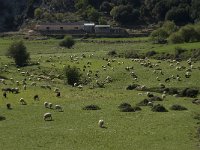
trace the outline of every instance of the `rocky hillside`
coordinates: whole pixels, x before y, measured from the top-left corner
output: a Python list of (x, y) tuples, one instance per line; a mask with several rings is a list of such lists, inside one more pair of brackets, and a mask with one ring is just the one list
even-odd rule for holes
[(95, 22), (101, 24), (110, 24), (124, 26), (129, 26), (141, 24), (146, 24), (157, 23), (161, 21), (168, 20), (173, 20), (176, 24), (181, 25), (189, 23), (198, 22), (200, 19), (200, 0), (5, 0), (0, 0), (0, 15), (1, 13), (0, 22), (0, 31), (8, 31), (15, 30), (19, 29), (22, 24), (25, 24), (31, 21), (32, 22), (61, 22), (78, 21), (82, 20)]

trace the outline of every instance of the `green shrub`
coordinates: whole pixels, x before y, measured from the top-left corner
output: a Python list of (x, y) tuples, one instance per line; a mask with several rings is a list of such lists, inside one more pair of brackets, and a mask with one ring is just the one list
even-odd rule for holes
[(183, 27), (182, 27), (179, 32), (180, 32), (181, 36), (183, 37), (185, 42), (192, 42), (197, 41), (196, 36), (197, 38), (197, 34), (195, 30), (193, 25), (187, 25)]
[(116, 56), (117, 54), (118, 53), (114, 50), (112, 50), (108, 52), (108, 55), (111, 56)]
[(163, 106), (159, 104), (156, 104), (158, 105), (154, 105), (152, 108), (152, 111), (157, 112), (168, 112), (168, 110)]
[(99, 106), (91, 104), (92, 105), (88, 105), (84, 107), (83, 106), (83, 110), (100, 110), (101, 108)]
[(176, 33), (171, 34), (168, 39), (170, 41), (168, 42), (175, 43), (183, 43), (184, 42), (184, 38), (182, 36), (179, 32), (174, 32)]
[(152, 40), (156, 43), (161, 43), (161, 42), (166, 40), (167, 39), (169, 35), (167, 31), (163, 28), (160, 28), (152, 32), (150, 36)]
[(64, 68), (64, 72), (66, 79), (66, 83), (68, 83), (70, 85), (74, 85), (74, 83), (79, 83), (81, 78), (81, 74), (78, 68), (74, 66), (75, 67), (71, 67), (69, 64), (68, 66)]
[(117, 107), (119, 108), (121, 112), (135, 112), (135, 109), (133, 108), (132, 107), (129, 103), (122, 103)]
[(16, 65), (20, 67), (27, 65), (30, 58), (30, 56), (26, 49), (25, 45), (24, 45), (23, 41), (15, 41), (17, 42), (13, 42), (9, 47), (7, 51), (7, 54), (5, 55), (9, 56), (14, 59)]
[(182, 111), (183, 110), (187, 110), (187, 108), (183, 106), (176, 104), (174, 105), (173, 105), (169, 108), (172, 110)]
[(65, 36), (65, 38), (58, 44), (63, 47), (71, 48), (75, 43), (74, 39), (70, 36)]

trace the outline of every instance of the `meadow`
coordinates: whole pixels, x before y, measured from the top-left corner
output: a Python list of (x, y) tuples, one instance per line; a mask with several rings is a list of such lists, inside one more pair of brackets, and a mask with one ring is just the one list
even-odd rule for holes
[[(198, 120), (193, 119), (195, 115), (200, 113), (199, 105), (191, 103), (194, 98), (184, 97), (176, 97), (172, 95), (167, 95), (163, 101), (155, 102), (155, 104), (162, 104), (169, 112), (153, 112), (149, 106), (143, 106), (141, 111), (133, 112), (120, 112), (118, 106), (122, 103), (126, 102), (134, 106), (147, 97), (146, 91), (126, 90), (126, 87), (131, 84), (135, 84), (144, 85), (150, 88), (159, 87), (159, 83), (164, 83), (166, 87), (185, 88), (195, 88), (200, 90), (200, 61), (193, 62), (194, 67), (191, 73), (190, 79), (184, 78), (185, 70), (177, 71), (175, 62), (171, 67), (169, 62), (161, 60), (150, 59), (150, 62), (157, 65), (152, 68), (142, 66), (138, 62), (122, 57), (113, 57), (107, 55), (109, 51), (114, 50), (119, 54), (126, 50), (135, 50), (143, 52), (152, 51), (174, 53), (174, 49), (178, 46), (183, 48), (192, 49), (199, 48), (200, 43), (176, 44), (167, 44), (163, 45), (150, 43), (147, 38), (141, 38), (111, 39), (107, 38), (101, 39), (90, 39), (86, 42), (78, 39), (76, 45), (71, 49), (62, 48), (57, 45), (60, 40), (55, 39), (41, 40), (23, 40), (31, 57), (31, 62), (39, 62), (39, 65), (34, 65), (18, 68), (14, 64), (13, 60), (4, 56), (10, 43), (18, 38), (11, 39), (6, 37), (0, 39), (0, 76), (5, 78), (6, 85), (0, 82), (0, 88), (13, 87), (17, 87), (21, 90), (18, 94), (7, 93), (7, 98), (1, 96), (0, 105), (0, 116), (5, 116), (5, 120), (0, 121), (0, 149), (5, 150), (28, 149), (58, 149), (103, 150), (117, 149), (158, 150), (196, 150), (200, 149), (199, 139), (197, 137)], [(85, 78), (88, 78), (87, 73), (91, 70), (90, 82), (81, 89), (64, 84), (64, 77), (63, 68), (68, 65), (78, 67)], [(94, 73), (99, 70), (99, 76), (98, 80), (104, 82), (107, 76), (112, 77), (112, 82), (106, 83), (104, 88), (94, 86), (97, 80)], [(59, 112), (53, 109), (44, 108), (44, 101), (63, 106), (63, 112)], [(175, 111), (168, 109), (174, 104), (180, 104), (188, 109), (184, 111)], [(172, 75), (178, 74), (182, 77), (181, 81), (174, 80), (165, 84), (165, 79)], [(102, 109), (98, 110), (82, 110), (83, 107), (91, 104), (97, 105)], [(47, 112), (52, 113), (53, 121), (44, 121), (42, 115)], [(129, 71), (124, 68), (133, 67), (132, 71), (138, 76), (138, 80), (134, 80)], [(105, 128), (100, 128), (97, 123), (102, 118), (105, 122)], [(158, 70), (161, 68), (165, 75), (155, 74), (152, 70)], [(20, 97), (27, 101), (27, 105), (20, 105), (19, 101)], [(56, 97), (55, 88), (59, 88), (61, 92), (61, 97)], [(23, 90), (22, 80), (26, 78), (27, 90)], [(189, 67), (186, 61), (181, 61), (180, 66)], [(41, 85), (50, 85), (52, 89), (47, 89), (41, 88)], [(40, 101), (34, 101), (33, 96), (38, 94)], [(8, 110), (6, 107), (7, 102), (11, 104), (12, 109)], [(161, 97), (162, 93), (151, 92), (155, 95)], [(29, 75), (23, 75), (19, 72), (27, 72), (28, 71)], [(31, 86), (31, 82), (36, 82), (36, 86)], [(19, 81), (21, 85), (17, 86), (15, 81)], [(111, 67), (107, 65), (109, 59)], [(159, 76), (160, 82), (155, 78)], [(83, 66), (87, 66), (84, 72)], [(77, 59), (70, 59), (70, 56)], [(92, 63), (88, 67), (88, 62)], [(107, 66), (104, 70), (102, 66)], [(51, 81), (50, 79), (43, 77), (51, 77)], [(10, 79), (14, 79), (14, 84)], [(199, 94), (197, 98), (200, 98)]]

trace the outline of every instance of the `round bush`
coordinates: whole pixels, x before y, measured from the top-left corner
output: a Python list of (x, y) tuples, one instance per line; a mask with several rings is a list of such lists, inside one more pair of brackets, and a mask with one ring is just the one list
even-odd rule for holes
[(172, 110), (182, 111), (183, 110), (187, 110), (187, 108), (183, 106), (176, 104), (174, 105), (173, 105), (169, 108)]
[(159, 104), (156, 104), (158, 105), (154, 105), (152, 108), (152, 111), (155, 112), (168, 112), (168, 110), (163, 106)]
[(128, 85), (126, 88), (126, 90), (132, 90), (139, 86), (138, 84), (130, 84), (132, 85)]
[(123, 103), (119, 105), (118, 108), (119, 108), (121, 112), (135, 112), (134, 108), (131, 108), (133, 107), (129, 104), (127, 103)]
[(74, 39), (70, 36), (67, 36), (58, 44), (63, 47), (71, 48), (75, 43)]
[(101, 108), (99, 106), (95, 105), (91, 104), (93, 105), (88, 105), (84, 107), (83, 106), (83, 110), (100, 110)]

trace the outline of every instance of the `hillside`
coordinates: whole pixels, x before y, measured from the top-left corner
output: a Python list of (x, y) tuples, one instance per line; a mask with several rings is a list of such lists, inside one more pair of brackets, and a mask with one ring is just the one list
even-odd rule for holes
[(101, 24), (108, 24), (131, 27), (135, 25), (141, 25), (156, 23), (166, 20), (171, 20), (180, 25), (191, 23), (199, 21), (200, 17), (200, 10), (198, 9), (200, 6), (200, 0), (97, 0), (99, 1), (93, 0), (8, 0), (6, 1), (0, 0), (1, 3), (0, 8), (0, 32), (5, 31), (18, 30), (21, 25), (25, 25), (29, 23), (40, 22), (71, 22), (84, 20), (94, 22)]

